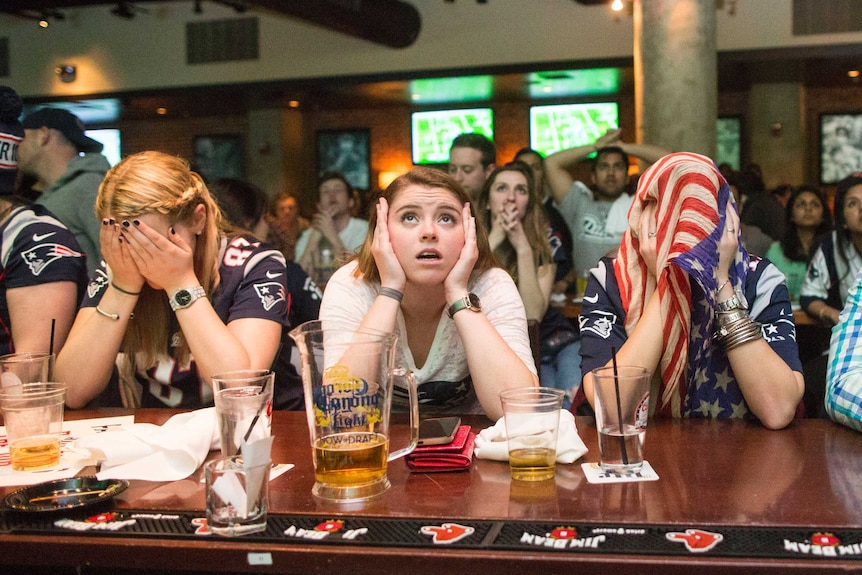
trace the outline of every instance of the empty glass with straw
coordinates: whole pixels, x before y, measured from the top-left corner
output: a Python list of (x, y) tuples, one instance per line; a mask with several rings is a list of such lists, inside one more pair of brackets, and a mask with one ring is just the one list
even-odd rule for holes
[(614, 365), (593, 370), (595, 414), (599, 445), (601, 467), (606, 470), (623, 473), (637, 471), (642, 467), (645, 435), (649, 410), (650, 372), (642, 367)]
[(271, 435), (272, 402), (274, 383), (274, 373), (268, 370), (252, 369), (218, 373), (212, 376), (215, 405), (221, 440), (221, 449), (223, 457), (235, 456), (240, 452), (242, 443), (249, 443)]

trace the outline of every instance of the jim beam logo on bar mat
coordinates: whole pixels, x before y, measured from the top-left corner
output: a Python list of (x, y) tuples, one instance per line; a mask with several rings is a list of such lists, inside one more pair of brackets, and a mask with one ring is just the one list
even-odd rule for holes
[(795, 554), (836, 558), (853, 558), (862, 557), (862, 546), (859, 542), (848, 544), (842, 544), (841, 539), (831, 532), (814, 532), (808, 540), (802, 541), (795, 541), (784, 538), (784, 550)]
[(520, 543), (531, 546), (536, 547), (558, 549), (596, 549), (606, 541), (606, 536), (603, 534), (581, 538), (578, 537), (578, 531), (575, 527), (567, 526), (561, 526), (553, 529), (543, 535), (538, 535), (525, 531), (521, 537)]

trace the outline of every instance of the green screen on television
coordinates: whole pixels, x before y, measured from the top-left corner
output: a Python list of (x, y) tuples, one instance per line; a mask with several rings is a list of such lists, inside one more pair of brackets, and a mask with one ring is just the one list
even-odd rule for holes
[(604, 103), (592, 103), (534, 106), (530, 107), (530, 127), (531, 147), (547, 156), (548, 155), (566, 149), (592, 144), (609, 130), (619, 128), (618, 103), (606, 102)]
[(741, 118), (737, 117), (717, 118), (717, 144), (715, 161), (718, 166), (725, 163), (731, 166), (732, 169), (739, 170), (741, 166)]
[(489, 108), (479, 108), (477, 109), (445, 110), (418, 112), (412, 113), (412, 159), (414, 164), (439, 164), (448, 162), (451, 144), (455, 137), (463, 133), (481, 133), (493, 141), (493, 111)]

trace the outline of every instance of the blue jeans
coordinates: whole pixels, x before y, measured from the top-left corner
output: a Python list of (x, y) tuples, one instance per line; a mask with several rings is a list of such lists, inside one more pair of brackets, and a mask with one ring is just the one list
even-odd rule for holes
[(581, 358), (579, 352), (581, 343), (579, 339), (561, 349), (550, 363), (543, 362), (541, 366), (540, 382), (543, 387), (560, 389), (566, 392), (563, 402), (563, 409), (569, 409), (573, 398), (581, 383), (581, 370), (580, 366)]

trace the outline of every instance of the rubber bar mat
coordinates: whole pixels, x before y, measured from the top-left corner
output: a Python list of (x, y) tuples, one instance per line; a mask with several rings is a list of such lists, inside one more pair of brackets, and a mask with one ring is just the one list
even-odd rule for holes
[[(738, 557), (856, 559), (862, 558), (862, 530), (743, 527), (640, 525), (609, 525), (579, 522), (473, 521), (456, 519), (397, 519), (344, 516), (276, 515), (270, 514), (265, 532), (235, 538), (218, 538), (223, 543), (263, 542), (291, 544), (354, 545), (401, 547), (439, 547), (519, 551), (550, 551), (564, 553), (590, 553), (668, 555), (698, 555)], [(209, 532), (204, 513), (136, 511), (94, 511), (31, 516), (7, 511), (0, 516), (0, 532), (11, 534), (60, 534), (191, 539), (203, 537), (218, 537)]]

